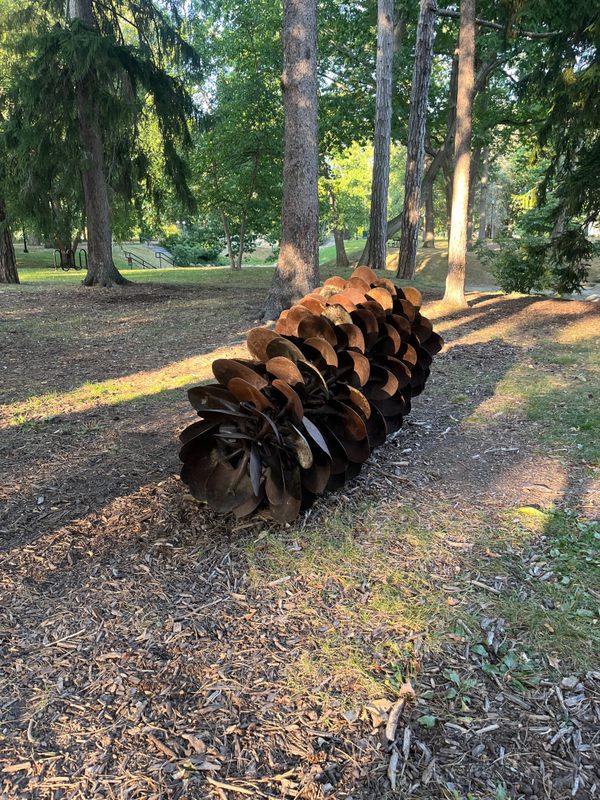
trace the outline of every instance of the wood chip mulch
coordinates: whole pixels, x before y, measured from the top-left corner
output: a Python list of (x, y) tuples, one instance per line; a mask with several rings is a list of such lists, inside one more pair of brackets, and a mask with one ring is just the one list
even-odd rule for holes
[[(315, 599), (302, 575), (278, 575), (268, 583), (254, 581), (245, 550), (273, 532), (272, 524), (261, 518), (242, 523), (215, 518), (192, 501), (177, 477), (137, 477), (132, 488), (90, 508), (82, 500), (77, 513), (5, 542), (0, 552), (0, 797), (25, 799), (154, 798), (294, 798), (352, 800), (399, 797), (557, 800), (600, 797), (600, 671), (558, 677), (515, 691), (508, 677), (485, 671), (468, 632), (456, 632), (430, 651), (418, 632), (405, 632), (416, 653), (415, 694), (399, 709), (394, 691), (374, 701), (360, 695), (349, 679), (335, 677), (308, 690), (295, 687), (292, 677), (299, 660), (316, 652), (325, 614), (310, 612)], [(384, 447), (372, 470), (366, 470), (346, 496), (326, 498), (299, 526), (309, 528), (340, 507), (350, 508), (366, 496), (388, 503), (428, 503), (468, 505), (492, 474), (505, 468), (507, 455), (502, 453), (478, 474), (467, 474), (460, 493), (452, 469), (458, 453), (439, 400), (451, 393), (454, 367), (477, 370), (492, 359), (499, 372), (516, 358), (513, 350), (495, 342), (441, 358), (436, 390), (417, 404), (413, 421), (399, 440)], [(489, 662), (498, 657), (507, 635), (502, 621), (478, 616)], [(510, 427), (502, 436), (507, 451), (526, 434)], [(399, 453), (414, 466), (394, 483)], [(490, 430), (488, 441), (477, 441), (481, 452), (493, 449), (499, 430)], [(86, 471), (72, 497), (93, 485), (93, 473)], [(485, 498), (492, 511), (502, 499), (490, 493)], [(163, 407), (155, 419), (168, 424)], [(363, 632), (376, 642), (381, 631)]]

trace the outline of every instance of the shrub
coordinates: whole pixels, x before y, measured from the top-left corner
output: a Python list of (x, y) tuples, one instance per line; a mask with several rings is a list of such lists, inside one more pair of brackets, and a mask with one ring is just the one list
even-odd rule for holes
[(223, 248), (223, 243), (220, 230), (215, 226), (208, 223), (204, 225), (192, 225), (183, 232), (170, 233), (163, 238), (160, 243), (171, 252), (177, 266), (196, 266), (211, 263), (219, 263), (219, 256)]
[(594, 249), (592, 244), (586, 237), (580, 227), (573, 226), (568, 228), (559, 236), (553, 237), (549, 235), (524, 235), (519, 238), (511, 237), (500, 240), (500, 250), (493, 251), (482, 245), (478, 248), (481, 259), (488, 263), (500, 287), (507, 292), (530, 293), (534, 291), (550, 290), (558, 294), (568, 294), (580, 291), (587, 277)]

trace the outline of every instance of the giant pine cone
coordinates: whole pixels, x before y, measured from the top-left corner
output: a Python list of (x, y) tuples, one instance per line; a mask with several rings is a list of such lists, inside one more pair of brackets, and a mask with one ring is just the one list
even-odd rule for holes
[(357, 474), (373, 448), (385, 442), (386, 436), (399, 429), (411, 406), (411, 398), (424, 390), (432, 359), (444, 344), (428, 319), (420, 314), (421, 296), (417, 288), (400, 289), (368, 268), (359, 266), (348, 280), (335, 276), (280, 315), (274, 330), (261, 327), (249, 331), (246, 344), (253, 360), (217, 359), (212, 366), (217, 383), (190, 389), (187, 396), (201, 419), (181, 432), (182, 478), (194, 496), (219, 512), (233, 512), (240, 518), (263, 506), (277, 522), (290, 522), (320, 494), (338, 488)]

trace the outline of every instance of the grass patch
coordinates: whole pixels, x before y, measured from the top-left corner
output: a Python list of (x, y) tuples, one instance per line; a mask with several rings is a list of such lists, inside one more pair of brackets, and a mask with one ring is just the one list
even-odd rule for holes
[(576, 669), (584, 670), (597, 667), (597, 655), (600, 650), (600, 597), (595, 587), (600, 586), (600, 527), (598, 523), (578, 519), (575, 515), (559, 511), (532, 515), (525, 509), (518, 511), (513, 524), (540, 538), (541, 546), (532, 558), (523, 559), (524, 552), (518, 552), (504, 557), (503, 564), (512, 576), (511, 590), (500, 594), (493, 602), (494, 613), (506, 619), (514, 635), (529, 652), (544, 654)]
[[(134, 283), (197, 285), (219, 288), (269, 287), (275, 262), (266, 261), (263, 249), (247, 256), (242, 271), (233, 271), (227, 266), (188, 267), (156, 269), (129, 269), (125, 253), (131, 251), (152, 264), (159, 264), (153, 251), (144, 245), (136, 244), (115, 244), (113, 250), (115, 264), (122, 274)], [(73, 270), (65, 271), (53, 269), (53, 250), (40, 247), (31, 247), (29, 253), (17, 252), (17, 264), (22, 285), (40, 284), (79, 285), (86, 272)], [(401, 284), (416, 284), (423, 288), (433, 288), (438, 289), (444, 285), (447, 268), (447, 246), (441, 239), (436, 245), (436, 249), (419, 250), (417, 257), (417, 273), (415, 281), (400, 281)], [(467, 273), (469, 286), (494, 286), (493, 278), (483, 267), (474, 253), (469, 253)], [(335, 273), (347, 277), (352, 270), (341, 270), (335, 266), (335, 245), (320, 248), (319, 256), (323, 279)], [(346, 252), (351, 263), (355, 263), (361, 255), (365, 242), (362, 238), (346, 241)], [(395, 273), (397, 266), (398, 248), (388, 247), (387, 270)]]
[[(313, 685), (325, 682), (352, 692), (360, 691), (370, 697), (379, 696), (386, 687), (393, 689), (401, 685), (400, 677), (413, 669), (415, 655), (411, 637), (435, 627), (440, 607), (444, 608), (446, 600), (443, 590), (435, 586), (424, 560), (422, 568), (408, 571), (403, 556), (405, 548), (420, 547), (436, 551), (438, 543), (431, 531), (425, 534), (415, 526), (412, 511), (401, 507), (392, 508), (384, 524), (380, 517), (380, 510), (375, 503), (364, 502), (351, 512), (337, 510), (318, 523), (305, 527), (300, 534), (296, 531), (287, 537), (279, 531), (269, 534), (249, 546), (247, 554), (251, 579), (256, 587), (290, 575), (295, 586), (301, 586), (303, 612), (311, 624), (313, 648), (303, 655), (300, 665), (294, 664), (292, 683), (296, 686), (303, 682)], [(403, 543), (401, 550), (397, 550), (399, 541)]]
[(600, 374), (597, 357), (597, 344), (588, 340), (567, 344), (548, 343), (536, 346), (531, 354), (535, 363), (533, 367), (522, 362), (512, 367), (499, 384), (497, 393), (505, 398), (496, 410), (509, 410), (515, 401), (519, 404), (521, 414), (527, 419), (540, 423), (540, 442), (548, 448), (565, 447), (579, 459), (596, 465), (600, 464), (600, 416), (598, 412), (598, 385)]
[[(600, 586), (600, 529), (593, 523), (584, 522), (565, 512), (507, 511), (505, 523), (495, 524), (484, 509), (473, 511), (469, 519), (438, 504), (425, 527), (422, 516), (404, 506), (385, 507), (373, 502), (362, 502), (352, 512), (337, 510), (299, 532), (266, 534), (247, 548), (249, 572), (255, 588), (285, 577), (281, 600), (290, 600), (290, 585), (302, 594), (292, 600), (311, 629), (310, 645), (288, 675), (294, 690), (318, 690), (353, 698), (357, 692), (370, 698), (397, 691), (405, 679), (417, 674), (422, 644), (435, 653), (450, 635), (470, 639), (484, 674), (494, 675), (517, 691), (533, 685), (549, 664), (576, 670), (592, 668), (600, 647), (599, 600), (594, 593), (594, 586)], [(486, 620), (501, 620), (505, 628), (505, 643), (493, 652), (487, 650), (485, 628)], [(505, 576), (500, 590), (482, 591), (481, 584), (493, 587), (497, 575)], [(469, 693), (460, 685), (456, 697)], [(536, 558), (530, 558), (536, 545)]]

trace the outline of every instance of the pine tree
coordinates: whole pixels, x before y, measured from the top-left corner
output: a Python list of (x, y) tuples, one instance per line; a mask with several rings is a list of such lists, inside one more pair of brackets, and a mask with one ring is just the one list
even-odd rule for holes
[[(15, 128), (11, 137), (17, 154), (21, 136), (27, 137), (31, 146), (26, 156), (25, 172), (51, 158), (66, 172), (76, 176), (81, 172), (84, 211), (88, 237), (88, 270), (84, 284), (108, 286), (126, 282), (114, 265), (112, 254), (111, 203), (118, 195), (129, 201), (147, 172), (147, 161), (139, 151), (138, 122), (141, 114), (155, 113), (162, 138), (166, 174), (183, 201), (192, 203), (178, 146), (189, 141), (188, 122), (195, 111), (182, 79), (184, 67), (189, 81), (200, 66), (200, 59), (180, 34), (181, 20), (173, 3), (168, 10), (151, 0), (68, 0), (49, 0), (42, 8), (31, 0), (18, 11), (14, 28), (25, 32), (14, 44), (18, 70), (11, 93)], [(56, 151), (43, 151), (39, 145), (56, 141)], [(51, 125), (55, 140), (44, 134)]]

